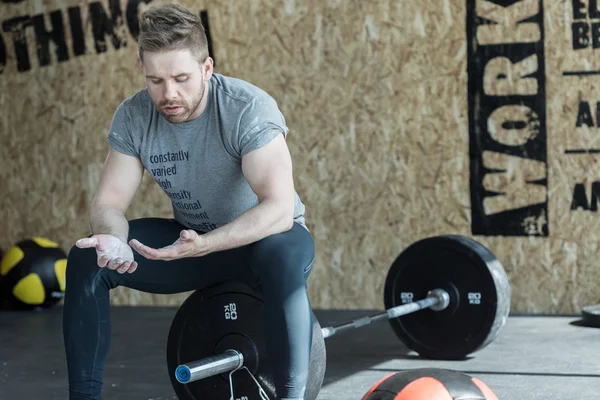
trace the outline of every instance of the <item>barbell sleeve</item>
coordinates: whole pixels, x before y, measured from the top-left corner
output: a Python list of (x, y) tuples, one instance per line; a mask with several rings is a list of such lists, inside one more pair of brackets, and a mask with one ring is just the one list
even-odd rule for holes
[(356, 328), (364, 326), (381, 319), (390, 319), (415, 312), (426, 308), (430, 308), (436, 311), (444, 310), (449, 304), (450, 299), (448, 294), (445, 290), (439, 289), (434, 289), (429, 292), (426, 298), (416, 301), (396, 306), (382, 312), (347, 322), (341, 323), (334, 326), (322, 328), (322, 334), (325, 339), (342, 331)]
[(223, 373), (235, 370), (243, 366), (244, 359), (242, 353), (236, 350), (230, 349), (221, 354), (210, 356), (200, 360), (178, 366), (175, 372), (176, 379), (181, 383), (185, 384), (189, 383)]

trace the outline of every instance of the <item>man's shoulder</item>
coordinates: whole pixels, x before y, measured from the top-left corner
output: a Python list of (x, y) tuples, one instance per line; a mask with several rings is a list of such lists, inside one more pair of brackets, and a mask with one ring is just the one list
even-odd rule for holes
[(213, 85), (218, 95), (226, 100), (238, 103), (242, 105), (248, 104), (261, 99), (272, 99), (272, 97), (263, 89), (248, 81), (242, 79), (215, 73), (213, 73), (211, 80), (213, 81)]

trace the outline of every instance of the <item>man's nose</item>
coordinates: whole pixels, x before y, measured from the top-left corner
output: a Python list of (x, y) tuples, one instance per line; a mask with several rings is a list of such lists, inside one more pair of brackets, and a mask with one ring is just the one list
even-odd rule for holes
[(176, 98), (177, 94), (176, 85), (172, 83), (168, 82), (165, 83), (164, 92), (164, 96), (165, 100), (172, 100)]

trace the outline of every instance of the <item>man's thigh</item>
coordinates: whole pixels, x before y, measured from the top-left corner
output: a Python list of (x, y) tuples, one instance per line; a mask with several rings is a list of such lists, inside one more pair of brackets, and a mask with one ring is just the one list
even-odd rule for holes
[[(224, 251), (212, 253), (201, 257), (191, 257), (168, 261), (147, 259), (134, 250), (134, 258), (138, 263), (138, 267), (132, 274), (126, 273), (121, 277), (121, 285), (127, 287), (141, 291), (160, 294), (170, 294), (199, 289), (226, 280), (240, 280), (252, 285), (255, 284), (256, 279), (248, 265), (249, 251), (248, 246)], [(135, 239), (153, 248), (160, 248), (170, 245), (178, 239), (181, 231), (187, 228), (176, 221), (171, 219), (153, 218), (144, 218), (130, 221), (129, 236), (128, 240)]]

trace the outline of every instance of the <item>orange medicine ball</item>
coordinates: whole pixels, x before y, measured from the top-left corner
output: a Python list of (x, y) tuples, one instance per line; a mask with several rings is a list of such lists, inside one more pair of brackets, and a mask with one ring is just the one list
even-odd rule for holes
[(458, 399), (481, 400), (498, 400), (498, 398), (487, 385), (478, 379), (456, 371), (432, 368), (423, 368), (390, 374), (375, 383), (363, 397), (362, 400), (454, 400)]

